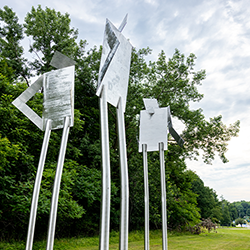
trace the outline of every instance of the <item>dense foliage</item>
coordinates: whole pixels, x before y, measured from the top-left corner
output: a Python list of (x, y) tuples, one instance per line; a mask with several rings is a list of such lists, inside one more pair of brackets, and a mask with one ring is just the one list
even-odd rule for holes
[[(101, 182), (101, 159), (98, 98), (95, 94), (102, 48), (95, 47), (87, 51), (85, 49), (86, 41), (77, 41), (78, 30), (70, 27), (70, 18), (68, 14), (62, 14), (48, 8), (44, 10), (40, 6), (33, 8), (26, 16), (24, 25), (19, 24), (16, 14), (6, 6), (0, 12), (0, 19), (4, 24), (0, 31), (0, 148), (0, 230), (2, 238), (23, 238), (26, 234), (33, 186), (43, 137), (43, 133), (10, 103), (28, 87), (30, 74), (39, 74), (53, 69), (49, 64), (54, 52), (58, 50), (76, 61), (75, 94), (75, 124), (70, 132), (60, 192), (56, 235), (61, 236), (70, 236), (80, 234), (90, 235), (98, 233), (100, 216)], [(163, 50), (156, 61), (147, 63), (145, 58), (152, 51), (148, 48), (137, 50), (133, 48), (125, 119), (130, 188), (130, 229), (142, 229), (144, 222), (143, 175), (142, 162), (142, 155), (138, 153), (137, 141), (139, 128), (138, 117), (140, 110), (144, 109), (142, 98), (157, 98), (161, 107), (170, 105), (172, 114), (186, 125), (182, 135), (186, 142), (184, 148), (180, 148), (169, 136), (169, 147), (165, 155), (166, 164), (168, 228), (181, 228), (195, 225), (200, 222), (201, 217), (209, 217), (215, 222), (222, 221), (225, 206), (218, 201), (216, 192), (205, 186), (198, 176), (186, 167), (185, 158), (194, 159), (202, 152), (205, 163), (211, 163), (217, 153), (223, 162), (227, 162), (225, 155), (228, 140), (239, 133), (239, 121), (230, 126), (223, 125), (221, 115), (206, 121), (201, 109), (191, 110), (188, 103), (202, 100), (202, 96), (196, 88), (205, 78), (205, 70), (194, 71), (196, 57), (191, 53), (187, 58), (176, 49), (172, 58), (167, 59)], [(46, 232), (50, 206), (50, 201), (61, 136), (61, 131), (52, 131), (39, 200), (36, 236), (43, 237)], [(118, 144), (115, 108), (109, 105), (109, 123), (112, 185), (111, 218), (111, 229), (119, 229), (120, 186)], [(148, 153), (150, 200), (150, 228), (161, 228), (161, 206), (159, 156), (157, 152)], [(36, 60), (29, 62), (23, 58), (23, 48), (19, 45), (24, 36), (23, 32), (33, 40), (29, 51), (36, 54)], [(37, 93), (27, 104), (41, 116), (42, 110), (42, 93)], [(9, 52), (18, 50), (14, 55)]]

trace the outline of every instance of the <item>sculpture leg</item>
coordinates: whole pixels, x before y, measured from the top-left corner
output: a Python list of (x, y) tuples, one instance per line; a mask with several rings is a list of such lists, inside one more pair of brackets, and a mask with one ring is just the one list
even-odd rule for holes
[(144, 248), (145, 250), (149, 250), (149, 195), (148, 176), (148, 172), (147, 153), (147, 146), (146, 144), (142, 144), (143, 158), (144, 176), (144, 199), (145, 213), (144, 211), (145, 217), (144, 215), (145, 221), (145, 225), (144, 242)]
[(111, 189), (110, 178), (111, 180), (110, 173), (110, 162), (109, 139), (108, 118), (107, 105), (106, 94), (105, 89), (104, 85), (100, 99), (100, 109), (101, 129), (101, 133), (102, 155), (102, 192), (101, 215), (100, 229), (99, 250), (109, 250), (109, 240), (110, 220), (110, 197)]
[(120, 220), (120, 241), (119, 246), (120, 244), (120, 250), (127, 250), (128, 248), (128, 230), (129, 202), (129, 188), (128, 173), (127, 158), (126, 143), (125, 128), (124, 115), (122, 107), (122, 98), (119, 99), (117, 110), (118, 130), (119, 138), (120, 160), (120, 165), (121, 187), (121, 199)]
[(161, 192), (162, 210), (162, 248), (163, 250), (167, 250), (168, 249), (167, 238), (167, 214), (166, 195), (166, 184), (165, 173), (164, 154), (164, 143), (162, 142), (160, 143), (159, 144), (160, 162), (161, 181)]
[(28, 231), (26, 245), (26, 250), (32, 250), (35, 227), (36, 218), (38, 202), (39, 195), (42, 177), (44, 166), (45, 161), (51, 132), (51, 120), (47, 120), (45, 132), (41, 151), (38, 167), (34, 186), (32, 199), (31, 208), (30, 214)]
[(51, 204), (50, 215), (48, 232), (47, 245), (47, 250), (53, 250), (56, 222), (57, 212), (58, 202), (60, 187), (61, 178), (62, 174), (66, 150), (69, 131), (69, 117), (65, 117), (62, 137), (60, 149), (57, 166), (54, 183)]

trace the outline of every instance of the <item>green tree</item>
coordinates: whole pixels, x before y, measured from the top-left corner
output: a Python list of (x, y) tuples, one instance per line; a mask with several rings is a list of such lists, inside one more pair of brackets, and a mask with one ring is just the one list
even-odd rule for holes
[[(227, 162), (225, 155), (227, 142), (233, 136), (237, 136), (239, 129), (239, 120), (234, 124), (227, 127), (223, 124), (221, 116), (210, 119), (210, 121), (206, 121), (201, 109), (195, 110), (190, 110), (189, 101), (201, 101), (202, 95), (198, 92), (197, 88), (205, 77), (205, 71), (203, 70), (196, 72), (194, 70), (196, 56), (192, 54), (186, 58), (177, 49), (171, 59), (167, 60), (164, 51), (160, 53), (158, 59), (154, 62), (146, 63), (145, 57), (152, 51), (148, 48), (136, 51), (134, 50), (132, 54), (130, 77), (127, 101), (127, 106), (125, 115), (128, 157), (129, 173), (131, 184), (130, 190), (138, 190), (130, 193), (132, 204), (144, 203), (142, 201), (136, 202), (139, 196), (144, 195), (141, 189), (140, 194), (134, 193), (140, 190), (135, 188), (139, 183), (143, 183), (143, 178), (141, 174), (142, 169), (138, 168), (138, 164), (142, 164), (142, 159), (139, 160), (137, 154), (138, 146), (136, 140), (138, 136), (139, 119), (138, 115), (140, 110), (144, 109), (142, 98), (156, 98), (162, 107), (170, 105), (172, 115), (176, 117), (184, 123), (185, 129), (182, 135), (185, 141), (185, 145), (182, 150), (170, 136), (169, 139), (169, 148), (166, 157), (166, 175), (168, 177), (169, 192), (168, 197), (173, 197), (173, 199), (168, 199), (168, 209), (169, 221), (174, 218), (171, 224), (175, 226), (178, 224), (184, 225), (186, 223), (178, 222), (179, 195), (184, 195), (185, 188), (176, 181), (174, 176), (180, 177), (186, 172), (186, 164), (183, 161), (180, 172), (176, 175), (174, 173), (179, 166), (181, 159), (190, 158), (194, 160), (201, 150), (204, 152), (203, 156), (205, 163), (211, 163), (216, 153), (218, 153), (223, 162)], [(157, 153), (152, 155), (152, 161), (154, 174), (158, 168)], [(136, 225), (140, 225), (140, 217), (138, 214), (133, 220)], [(213, 213), (217, 216), (218, 221), (220, 217), (219, 209), (213, 209)], [(193, 219), (199, 217), (194, 215), (199, 209), (194, 209)], [(160, 210), (153, 212), (159, 218)], [(183, 203), (183, 211), (188, 207)], [(160, 184), (154, 182), (155, 187)], [(136, 207), (141, 211), (140, 205)], [(112, 142), (116, 141), (114, 136)], [(192, 204), (197, 204), (194, 200)], [(159, 209), (159, 205), (155, 206)], [(180, 186), (181, 188), (174, 188)], [(155, 196), (156, 192), (153, 191)]]
[(205, 219), (210, 218), (213, 222), (217, 222), (217, 223), (222, 219), (221, 206), (217, 198), (217, 195), (214, 190), (208, 187), (204, 186), (204, 182), (200, 179), (198, 175), (196, 175), (196, 177), (192, 182), (192, 191), (196, 194), (198, 195), (197, 200), (197, 205), (200, 210), (201, 217)]
[(235, 220), (235, 224), (238, 225), (240, 224), (242, 228), (242, 224), (245, 224), (247, 222), (242, 218), (238, 218)]
[(232, 203), (230, 204), (229, 205), (229, 210), (231, 219), (234, 220), (239, 217), (238, 214), (238, 212), (236, 206)]
[[(196, 55), (190, 54), (187, 58), (177, 50), (168, 61), (163, 50), (156, 61), (147, 63), (145, 57), (152, 52), (149, 48), (137, 50), (133, 48), (125, 120), (130, 187), (130, 230), (143, 228), (144, 215), (142, 155), (138, 153), (139, 112), (144, 108), (142, 98), (157, 98), (161, 107), (170, 105), (172, 114), (183, 122), (185, 129), (182, 135), (186, 142), (182, 150), (169, 135), (169, 150), (165, 153), (168, 205), (168, 226), (172, 228), (194, 225), (199, 222), (201, 209), (197, 204), (197, 194), (191, 190), (193, 181), (197, 178), (192, 171), (188, 171), (185, 162), (186, 158), (196, 159), (201, 149), (206, 163), (211, 163), (217, 152), (224, 163), (226, 160), (225, 155), (227, 143), (232, 136), (236, 136), (239, 130), (239, 121), (228, 127), (223, 124), (221, 115), (206, 121), (201, 109), (195, 110), (190, 110), (189, 103), (193, 101), (200, 101), (202, 97), (197, 88), (205, 77), (205, 70), (194, 71)], [(99, 113), (98, 98), (95, 94), (101, 54), (101, 48), (95, 47), (86, 52), (85, 48), (86, 42), (82, 40), (77, 44), (77, 30), (70, 27), (70, 19), (69, 14), (62, 14), (48, 8), (44, 10), (39, 6), (28, 13), (25, 19), (25, 33), (33, 39), (30, 51), (36, 53), (37, 59), (31, 63), (38, 74), (52, 70), (49, 64), (55, 51), (59, 51), (70, 57), (76, 61), (75, 94), (75, 124), (70, 133), (66, 156), (65, 169), (59, 203), (59, 211), (57, 232), (59, 236), (66, 232), (70, 235), (83, 234), (92, 234), (98, 231), (101, 192), (100, 188), (101, 174), (101, 158), (99, 126)], [(1, 173), (2, 196), (3, 202), (1, 222), (3, 235), (9, 233), (13, 236), (18, 230), (25, 231), (31, 195), (30, 191), (33, 184), (43, 138), (43, 134), (11, 104), (11, 101), (26, 89), (25, 85), (18, 83), (11, 86), (8, 76), (10, 72), (0, 77), (0, 116), (1, 120), (0, 131), (6, 166)], [(115, 108), (109, 105), (109, 122), (111, 165), (112, 184), (111, 221), (111, 229), (119, 229), (119, 219), (120, 199), (119, 194), (120, 186), (117, 126)], [(42, 187), (38, 215), (38, 225), (40, 236), (45, 232), (52, 183), (61, 137), (61, 131), (52, 131)], [(148, 154), (150, 195), (150, 218), (151, 228), (161, 228), (161, 207), (159, 157), (157, 151)], [(27, 104), (41, 116), (42, 110), (42, 93), (38, 93)], [(218, 212), (215, 207), (211, 209), (211, 216), (218, 218)], [(14, 229), (6, 227), (8, 219)], [(211, 194), (216, 198), (214, 193), (205, 188)]]
[(1, 58), (5, 58), (7, 65), (13, 69), (14, 73), (13, 77), (16, 79), (20, 78), (25, 80), (28, 86), (28, 77), (30, 76), (30, 72), (26, 64), (27, 60), (23, 56), (24, 50), (20, 43), (23, 38), (24, 38), (23, 33), (23, 29), (22, 25), (18, 23), (18, 18), (14, 12), (8, 6), (4, 6), (4, 8), (0, 10), (0, 21), (2, 21), (3, 25), (0, 29), (0, 54)]
[(53, 68), (49, 65), (55, 51), (59, 51), (64, 54), (72, 58), (75, 56), (75, 52), (79, 52), (76, 41), (78, 33), (78, 31), (70, 27), (70, 22), (71, 22), (68, 12), (64, 15), (54, 10), (47, 7), (43, 10), (40, 4), (36, 10), (33, 6), (30, 13), (29, 12), (25, 18), (25, 33), (32, 38), (33, 42), (31, 46), (29, 51), (35, 53), (37, 57), (31, 64), (39, 75), (42, 73), (47, 72)]
[[(0, 74), (0, 117), (1, 121), (0, 128), (0, 185), (1, 189), (0, 196), (1, 201), (0, 208), (1, 213), (0, 220), (1, 234), (3, 238), (16, 237), (21, 238), (26, 235), (28, 221), (31, 201), (32, 191), (34, 183), (36, 170), (40, 154), (41, 145), (43, 140), (43, 133), (34, 125), (18, 110), (11, 103), (18, 95), (24, 91), (27, 86), (24, 84), (12, 84), (8, 82), (7, 78)], [(78, 158), (79, 154), (78, 150), (74, 145), (74, 139), (70, 139), (68, 145), (62, 181), (59, 201), (58, 218), (58, 227), (66, 220), (80, 218), (85, 212), (84, 208), (78, 204), (72, 192), (79, 174), (74, 168), (76, 164), (73, 160)], [(40, 234), (45, 234), (47, 226), (42, 226), (48, 218), (50, 205), (51, 194), (57, 159), (60, 143), (61, 133), (57, 131), (53, 131), (51, 135), (50, 144), (41, 188), (38, 212), (38, 233), (41, 228), (45, 230)], [(38, 113), (41, 114), (42, 110), (42, 94), (38, 93), (27, 104)], [(79, 118), (80, 113), (75, 110), (75, 126), (72, 132), (75, 133), (81, 129), (83, 123)]]
[(232, 221), (232, 219), (230, 215), (229, 209), (230, 203), (223, 198), (221, 202), (222, 214), (221, 225), (226, 226), (230, 226), (230, 225)]

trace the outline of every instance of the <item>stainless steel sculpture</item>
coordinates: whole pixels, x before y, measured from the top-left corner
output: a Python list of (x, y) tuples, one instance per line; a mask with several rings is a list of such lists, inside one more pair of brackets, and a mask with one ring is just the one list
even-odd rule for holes
[(97, 91), (97, 94), (100, 98), (101, 133), (102, 149), (102, 202), (101, 215), (100, 238), (99, 249), (104, 250), (109, 249), (110, 212), (110, 193), (111, 189), (110, 182), (110, 165), (109, 142), (108, 121), (107, 102), (116, 107), (117, 109), (117, 115), (119, 139), (120, 167), (121, 183), (121, 199), (120, 232), (120, 249), (128, 249), (128, 221), (129, 199), (129, 191), (128, 174), (127, 161), (126, 144), (124, 118), (124, 114), (126, 106), (126, 101), (130, 66), (132, 46), (129, 42), (121, 33), (127, 21), (127, 15), (118, 30), (107, 18), (105, 28), (103, 46), (99, 75)]
[(147, 151), (155, 151), (159, 150), (160, 156), (161, 189), (162, 213), (162, 249), (167, 250), (168, 246), (167, 241), (167, 215), (166, 194), (165, 171), (164, 154), (164, 150), (167, 150), (168, 136), (168, 131), (182, 148), (184, 141), (177, 133), (173, 128), (171, 118), (170, 107), (160, 108), (156, 99), (143, 99), (146, 110), (140, 111), (140, 131), (139, 148), (139, 152), (143, 152), (144, 179), (144, 190), (145, 212), (145, 230), (144, 245), (145, 250), (149, 250), (149, 198), (148, 175)]
[[(26, 246), (26, 250), (32, 250), (35, 227), (38, 201), (42, 177), (51, 131), (52, 130), (63, 128), (63, 132), (55, 178), (51, 204), (47, 244), (47, 250), (53, 250), (57, 210), (60, 186), (64, 160), (66, 150), (69, 128), (73, 126), (74, 120), (74, 61), (65, 56), (59, 52), (56, 52), (52, 58), (51, 65), (59, 69), (57, 70), (46, 73), (39, 78), (17, 98), (12, 103), (38, 127), (45, 132), (44, 138), (39, 161), (36, 178), (34, 186), (27, 239)], [(38, 92), (43, 87), (44, 92), (43, 103), (44, 108), (42, 118), (38, 116), (35, 112), (26, 105), (26, 102)]]

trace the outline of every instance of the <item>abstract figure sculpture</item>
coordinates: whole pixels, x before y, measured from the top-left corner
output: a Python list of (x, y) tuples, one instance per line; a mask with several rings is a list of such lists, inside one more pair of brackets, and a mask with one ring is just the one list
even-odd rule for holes
[(102, 198), (101, 219), (100, 238), (99, 249), (104, 250), (109, 249), (110, 212), (110, 193), (111, 189), (110, 180), (110, 163), (109, 142), (108, 121), (107, 102), (116, 107), (117, 109), (117, 115), (119, 139), (120, 161), (121, 185), (120, 240), (120, 249), (126, 250), (128, 247), (128, 220), (129, 198), (129, 190), (126, 145), (124, 115), (126, 104), (127, 91), (131, 57), (132, 46), (129, 42), (121, 33), (127, 21), (127, 15), (118, 30), (107, 18), (105, 28), (103, 46), (101, 61), (100, 65), (97, 94), (100, 98), (101, 133), (102, 149)]
[(176, 132), (173, 128), (171, 118), (170, 107), (160, 108), (156, 99), (143, 99), (146, 110), (140, 111), (140, 131), (139, 148), (139, 152), (143, 152), (144, 179), (144, 190), (145, 212), (145, 239), (144, 243), (145, 247), (144, 250), (149, 250), (149, 198), (148, 175), (147, 151), (160, 151), (160, 161), (161, 183), (162, 216), (162, 240), (163, 250), (167, 250), (167, 217), (166, 194), (165, 174), (164, 157), (164, 150), (167, 150), (168, 136), (168, 130), (177, 142), (179, 146), (183, 147), (184, 141)]
[[(63, 128), (63, 132), (57, 166), (51, 203), (50, 215), (47, 244), (47, 250), (53, 250), (55, 229), (60, 185), (64, 161), (69, 131), (69, 127), (73, 127), (74, 121), (74, 61), (65, 56), (59, 52), (56, 52), (52, 58), (51, 65), (58, 69), (44, 74), (28, 88), (17, 98), (12, 103), (39, 128), (45, 132), (44, 138), (39, 161), (36, 178), (34, 186), (27, 239), (26, 246), (26, 250), (32, 250), (35, 226), (39, 194), (42, 176), (48, 147), (51, 130), (59, 129)], [(42, 118), (38, 116), (35, 112), (26, 105), (26, 102), (36, 94), (43, 87), (43, 109), (44, 107)]]

